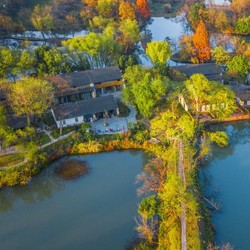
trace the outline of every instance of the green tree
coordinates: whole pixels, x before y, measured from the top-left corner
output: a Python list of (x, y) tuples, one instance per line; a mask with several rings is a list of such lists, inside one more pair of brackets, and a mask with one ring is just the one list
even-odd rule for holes
[(15, 72), (14, 68), (16, 65), (18, 61), (18, 54), (16, 50), (12, 50), (5, 47), (0, 47), (0, 78), (4, 78), (15, 77), (16, 72)]
[(185, 87), (183, 90), (183, 95), (189, 100), (189, 104), (192, 111), (195, 115), (196, 119), (196, 123), (199, 123), (199, 117), (202, 112), (202, 106), (209, 105), (209, 109), (206, 111), (213, 117), (224, 118), (232, 114), (236, 107), (235, 104), (235, 96), (232, 90), (227, 87), (220, 82), (210, 81), (202, 74), (193, 74), (189, 79), (184, 82)]
[(28, 75), (35, 72), (35, 66), (36, 62), (34, 53), (26, 50), (23, 50), (21, 53), (19, 60), (16, 65), (15, 71), (16, 69), (17, 74), (21, 74), (23, 76)]
[(235, 25), (235, 32), (241, 34), (250, 34), (250, 16), (246, 17), (245, 17), (238, 19)]
[(52, 13), (52, 7), (48, 5), (36, 5), (33, 11), (31, 18), (32, 23), (35, 29), (40, 30), (44, 39), (45, 37), (45, 33), (52, 30), (54, 27), (54, 22)]
[(196, 29), (201, 18), (200, 14), (203, 9), (204, 11), (204, 4), (202, 4), (197, 2), (195, 3), (191, 6), (189, 11), (188, 14), (188, 19), (193, 30), (195, 30)]
[(156, 68), (163, 69), (163, 73), (166, 66), (166, 64), (169, 59), (170, 59), (171, 53), (171, 47), (169, 43), (168, 42), (160, 41), (154, 41), (152, 42), (147, 44), (146, 50), (146, 54), (150, 59), (151, 62)]
[(25, 78), (10, 85), (10, 91), (7, 95), (10, 105), (14, 112), (17, 116), (26, 115), (27, 119), (28, 126), (30, 126), (30, 120), (32, 116), (37, 115), (41, 115), (47, 110), (51, 103), (53, 98), (52, 88), (51, 84), (45, 81), (35, 78)]
[(44, 61), (47, 67), (49, 75), (50, 74), (56, 74), (68, 72), (70, 71), (70, 64), (67, 57), (66, 53), (61, 52), (60, 50), (56, 48), (52, 48), (44, 53)]
[(123, 76), (126, 80), (126, 88), (124, 88), (122, 92), (123, 100), (127, 103), (129, 103), (138, 109), (143, 116), (148, 117), (152, 114), (153, 108), (157, 102), (161, 100), (164, 95), (165, 97), (168, 86), (168, 79), (165, 77), (163, 77), (156, 73), (140, 66), (134, 66), (132, 67), (128, 67), (125, 72)]
[(230, 59), (230, 55), (229, 52), (228, 52), (221, 46), (216, 46), (215, 48), (211, 50), (211, 52), (213, 59), (217, 62), (215, 63), (221, 65), (226, 64), (228, 63)]
[(123, 45), (125, 49), (125, 53), (127, 53), (129, 50), (134, 48), (135, 43), (139, 42), (140, 38), (140, 31), (139, 26), (136, 20), (125, 19), (121, 21), (118, 29), (120, 34), (120, 36), (118, 39)]
[(248, 62), (245, 56), (240, 55), (236, 55), (229, 61), (227, 65), (228, 67), (227, 69), (230, 75), (239, 79), (240, 80), (245, 80), (245, 78), (248, 73), (249, 67)]
[(3, 106), (0, 106), (0, 150), (2, 146), (6, 147), (14, 143), (15, 142), (17, 138), (15, 134), (12, 129), (8, 126), (6, 114), (5, 109)]
[(120, 53), (120, 48), (119, 44), (115, 41), (113, 37), (105, 34), (90, 33), (83, 37), (79, 37), (75, 38), (62, 42), (63, 45), (67, 47), (71, 51), (75, 51), (76, 53), (83, 54), (87, 57), (89, 63), (92, 68), (112, 66), (118, 60), (118, 56)]

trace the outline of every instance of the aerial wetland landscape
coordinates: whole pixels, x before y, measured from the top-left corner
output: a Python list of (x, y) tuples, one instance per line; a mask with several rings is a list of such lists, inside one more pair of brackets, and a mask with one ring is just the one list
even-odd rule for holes
[(0, 0), (0, 233), (0, 250), (52, 249), (117, 250), (250, 250), (250, 169), (250, 122), (250, 0), (244, 0), (20, 0)]

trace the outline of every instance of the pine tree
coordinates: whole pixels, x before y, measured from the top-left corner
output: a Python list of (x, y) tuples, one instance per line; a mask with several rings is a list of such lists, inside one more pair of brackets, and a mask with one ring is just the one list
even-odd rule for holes
[(193, 37), (193, 41), (196, 52), (196, 55), (200, 63), (204, 63), (205, 61), (209, 61), (211, 57), (211, 49), (210, 44), (208, 31), (207, 30), (205, 24), (202, 19), (201, 19), (196, 29), (195, 33)]

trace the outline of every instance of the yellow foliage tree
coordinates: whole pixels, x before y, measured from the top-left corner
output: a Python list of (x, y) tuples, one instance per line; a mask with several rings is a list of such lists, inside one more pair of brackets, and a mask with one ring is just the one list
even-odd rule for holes
[(123, 19), (127, 19), (134, 20), (136, 16), (135, 15), (135, 5), (132, 3), (125, 1), (121, 1), (119, 7), (119, 16), (123, 21)]

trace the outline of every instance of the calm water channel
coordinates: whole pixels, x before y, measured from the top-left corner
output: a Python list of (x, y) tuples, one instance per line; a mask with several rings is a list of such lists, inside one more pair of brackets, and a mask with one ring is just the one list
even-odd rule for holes
[(141, 172), (143, 164), (147, 159), (146, 154), (138, 151), (126, 151), (122, 152), (103, 153), (94, 155), (80, 156), (71, 156), (87, 162), (91, 169), (88, 175), (72, 181), (65, 181), (54, 175), (54, 168), (63, 162), (65, 157), (52, 164), (39, 175), (32, 180), (28, 186), (8, 188), (0, 192), (0, 234), (1, 250), (52, 249), (115, 250), (123, 249), (136, 238), (137, 234), (135, 230), (136, 223), (134, 219), (137, 213), (137, 207), (139, 200), (136, 193), (135, 177)]
[(226, 148), (213, 147), (213, 156), (207, 167), (201, 171), (201, 177), (203, 184), (204, 192), (212, 198), (213, 198), (220, 202), (221, 210), (211, 217), (216, 229), (215, 239), (218, 244), (229, 242), (233, 245), (235, 250), (249, 250), (250, 248), (250, 195), (250, 156), (250, 122), (241, 122), (233, 123), (224, 127), (230, 137), (230, 145)]

